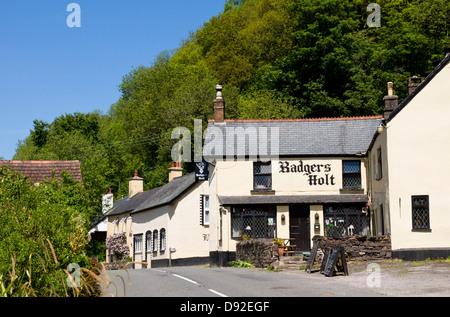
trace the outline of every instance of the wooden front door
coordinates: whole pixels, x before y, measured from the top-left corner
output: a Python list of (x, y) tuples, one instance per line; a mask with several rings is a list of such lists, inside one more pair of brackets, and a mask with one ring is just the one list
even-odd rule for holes
[(289, 207), (290, 223), (290, 238), (295, 239), (295, 240), (290, 243), (296, 245), (296, 251), (310, 251), (310, 210), (309, 205), (294, 205)]

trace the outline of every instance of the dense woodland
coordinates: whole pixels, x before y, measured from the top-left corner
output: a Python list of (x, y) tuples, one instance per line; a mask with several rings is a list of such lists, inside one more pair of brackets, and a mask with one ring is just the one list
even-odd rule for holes
[[(212, 118), (216, 84), (223, 84), (227, 118), (290, 118), (354, 116), (380, 114), (387, 81), (393, 81), (395, 93), (401, 101), (407, 95), (407, 79), (413, 75), (426, 76), (444, 57), (444, 48), (450, 44), (450, 2), (446, 0), (377, 0), (381, 8), (381, 27), (368, 27), (366, 21), (369, 14), (366, 9), (370, 1), (354, 0), (228, 0), (222, 13), (213, 17), (199, 29), (193, 33), (175, 50), (161, 53), (152, 64), (138, 67), (125, 74), (120, 86), (121, 96), (105, 114), (95, 111), (88, 113), (60, 114), (51, 123), (35, 120), (34, 127), (27, 138), (19, 142), (14, 159), (27, 160), (80, 160), (89, 204), (99, 208), (90, 215), (92, 220), (101, 209), (101, 195), (111, 187), (117, 199), (128, 194), (128, 180), (136, 169), (144, 179), (145, 190), (166, 184), (171, 158), (171, 147), (177, 141), (171, 139), (172, 129), (182, 126), (193, 129), (194, 119), (202, 119), (205, 129), (208, 119)], [(192, 170), (192, 166), (184, 164), (186, 171)]]

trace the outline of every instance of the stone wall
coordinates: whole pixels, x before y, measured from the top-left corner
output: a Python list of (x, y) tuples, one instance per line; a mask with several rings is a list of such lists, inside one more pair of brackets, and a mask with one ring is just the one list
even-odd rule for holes
[[(319, 250), (316, 256), (316, 261), (320, 262), (322, 258), (324, 248), (334, 248), (340, 246), (345, 248), (346, 255), (347, 260), (371, 261), (378, 259), (388, 259), (392, 258), (391, 240), (389, 236), (376, 237), (356, 236), (351, 236), (337, 237), (333, 238), (320, 236), (316, 236), (312, 238), (319, 241)], [(270, 265), (276, 263), (279, 259), (278, 246), (273, 243), (272, 239), (253, 239), (238, 242), (236, 248), (236, 260), (246, 261), (249, 260), (257, 267), (266, 268)], [(301, 262), (303, 257), (296, 257), (297, 262)], [(282, 257), (289, 259), (294, 257)]]
[(329, 237), (315, 236), (312, 240), (319, 240), (319, 247), (323, 250), (326, 248), (334, 248), (338, 246), (344, 246), (348, 261), (349, 260), (356, 260), (369, 261), (375, 259), (388, 259), (392, 258), (391, 240), (389, 236), (374, 237), (360, 236), (347, 236), (331, 238)]
[(266, 268), (275, 261), (278, 260), (279, 255), (278, 252), (278, 247), (273, 243), (272, 239), (253, 239), (251, 240), (244, 240), (237, 243), (236, 250), (236, 259), (238, 260), (245, 261), (249, 260), (257, 267)]

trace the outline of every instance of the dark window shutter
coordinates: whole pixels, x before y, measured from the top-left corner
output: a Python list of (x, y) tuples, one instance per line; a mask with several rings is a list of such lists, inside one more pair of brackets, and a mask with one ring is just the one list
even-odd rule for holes
[(200, 225), (203, 226), (204, 224), (204, 217), (203, 219), (204, 212), (204, 208), (203, 204), (204, 200), (204, 195), (200, 195)]

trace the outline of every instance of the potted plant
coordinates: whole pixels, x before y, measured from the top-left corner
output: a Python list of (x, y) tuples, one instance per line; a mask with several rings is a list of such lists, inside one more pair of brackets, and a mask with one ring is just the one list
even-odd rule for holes
[(274, 239), (274, 242), (278, 245), (279, 255), (280, 257), (283, 256), (284, 252), (284, 245), (283, 241), (279, 238), (275, 238), (277, 239)]

